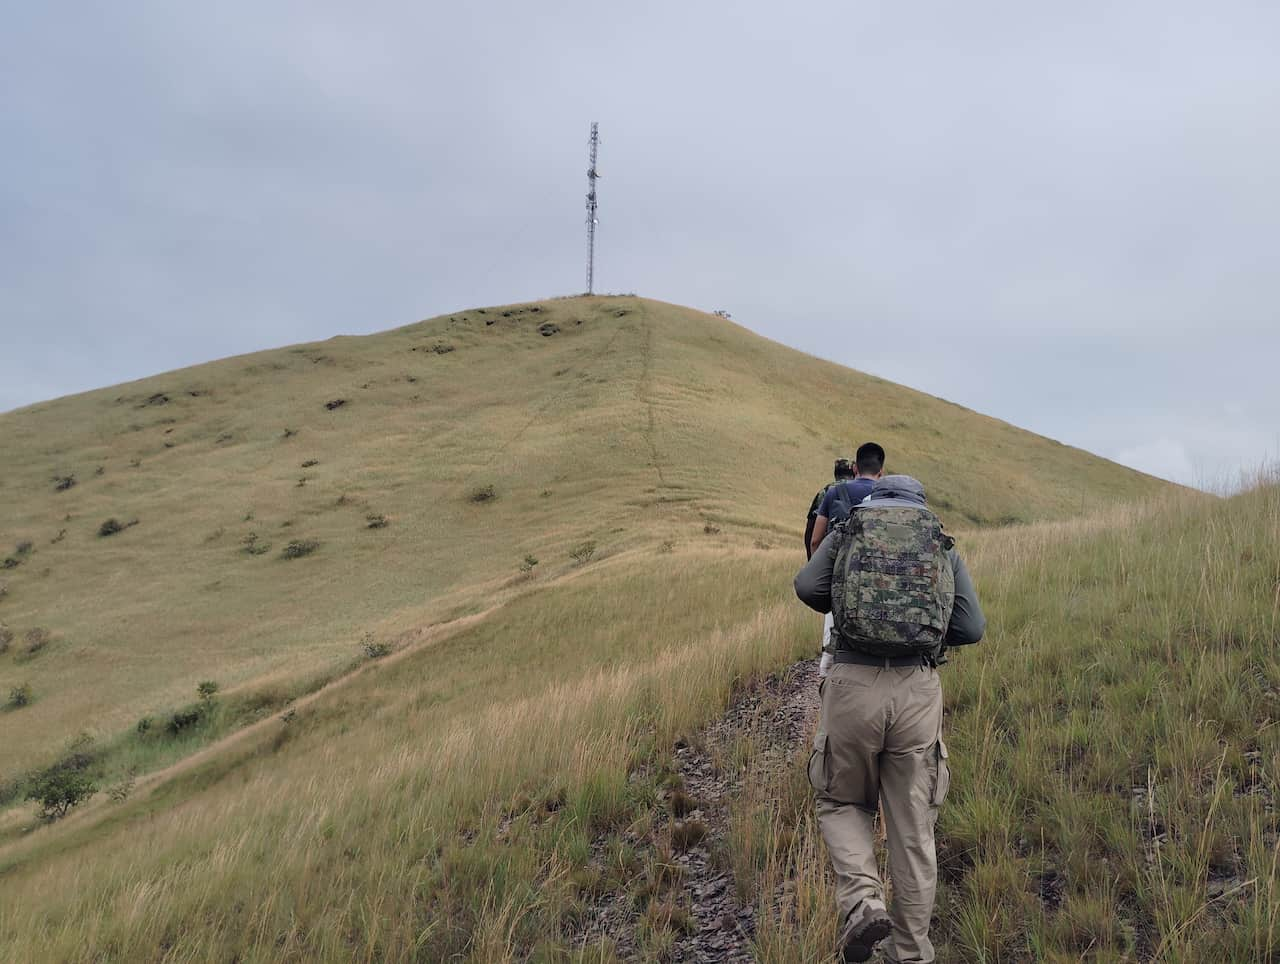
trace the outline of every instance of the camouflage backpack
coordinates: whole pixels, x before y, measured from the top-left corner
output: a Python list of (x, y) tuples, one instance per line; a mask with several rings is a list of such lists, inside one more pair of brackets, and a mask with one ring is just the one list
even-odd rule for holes
[(923, 655), (935, 652), (943, 641), (954, 603), (954, 575), (948, 554), (955, 541), (943, 532), (941, 522), (926, 507), (862, 505), (837, 526), (836, 558), (832, 578), (832, 599), (834, 622), (840, 646), (871, 655), (893, 657)]

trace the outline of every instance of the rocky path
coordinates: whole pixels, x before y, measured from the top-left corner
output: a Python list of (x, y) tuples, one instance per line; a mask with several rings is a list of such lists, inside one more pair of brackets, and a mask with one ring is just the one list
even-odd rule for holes
[[(669, 857), (674, 884), (672, 894), (690, 915), (672, 945), (668, 959), (681, 962), (742, 964), (754, 960), (753, 947), (759, 894), (740, 899), (726, 855), (732, 803), (753, 775), (791, 765), (798, 748), (809, 738), (818, 712), (817, 661), (802, 661), (735, 694), (725, 714), (686, 743), (679, 743), (672, 749), (683, 788), (672, 791), (663, 819), (654, 836), (674, 843)], [(612, 938), (619, 955), (628, 961), (644, 959), (636, 940), (637, 912), (624, 895), (605, 895), (590, 909), (581, 942)], [(749, 766), (734, 757), (744, 743), (751, 748)]]

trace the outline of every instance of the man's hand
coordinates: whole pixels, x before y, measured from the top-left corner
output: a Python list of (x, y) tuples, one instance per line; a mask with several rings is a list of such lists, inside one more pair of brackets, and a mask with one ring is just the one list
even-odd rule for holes
[(810, 557), (815, 552), (827, 533), (829, 525), (829, 521), (827, 517), (822, 515), (818, 515), (815, 520), (814, 528), (812, 533), (810, 545)]

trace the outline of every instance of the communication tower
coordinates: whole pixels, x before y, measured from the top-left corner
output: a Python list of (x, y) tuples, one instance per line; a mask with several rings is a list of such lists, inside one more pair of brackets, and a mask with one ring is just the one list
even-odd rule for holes
[(595, 229), (598, 222), (596, 215), (597, 209), (596, 181), (600, 176), (596, 170), (599, 139), (597, 122), (592, 122), (590, 136), (590, 155), (589, 168), (587, 173), (588, 187), (586, 198), (586, 218), (588, 251), (586, 277), (586, 294), (593, 294), (594, 272), (594, 243)]

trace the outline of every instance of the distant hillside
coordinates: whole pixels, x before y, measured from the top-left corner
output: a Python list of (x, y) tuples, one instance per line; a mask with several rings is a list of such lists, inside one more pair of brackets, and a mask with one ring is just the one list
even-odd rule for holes
[[(0, 661), (0, 696), (29, 683), (33, 702), (3, 717), (0, 780), (49, 757), (80, 731), (107, 738), (192, 700), (198, 680), (216, 679), (225, 694), (252, 685), (284, 692), (348, 665), (365, 634), (392, 640), (525, 591), (524, 580), (568, 573), (579, 548), (595, 560), (663, 546), (773, 549), (798, 557), (801, 517), (835, 457), (872, 438), (888, 449), (891, 471), (916, 474), (952, 528), (1067, 517), (1089, 505), (1136, 499), (1169, 487), (1157, 480), (928, 395), (795, 352), (712, 315), (644, 299), (586, 297), (460, 312), (368, 337), (347, 337), (233, 358), (0, 414), (0, 556), (0, 620), (16, 637)], [(45, 630), (48, 644), (29, 653), (28, 633)], [(525, 557), (538, 559), (535, 572), (519, 572)]]

